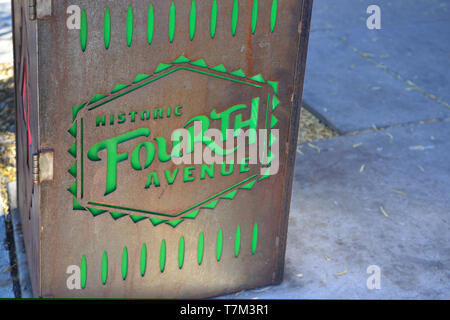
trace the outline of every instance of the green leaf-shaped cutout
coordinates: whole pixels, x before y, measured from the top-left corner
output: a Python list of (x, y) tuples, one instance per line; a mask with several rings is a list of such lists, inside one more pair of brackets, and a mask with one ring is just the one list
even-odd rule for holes
[(157, 67), (155, 71), (155, 73), (158, 73), (167, 69), (173, 66), (169, 64), (160, 63)]
[(222, 64), (219, 65), (211, 68), (209, 69), (220, 72), (225, 72), (223, 73), (227, 72), (227, 71), (224, 65)]
[(80, 267), (80, 274), (81, 286), (84, 290), (86, 286), (87, 276), (87, 263), (85, 255), (83, 255), (81, 260)]
[(252, 77), (248, 78), (250, 79), (258, 82), (265, 83), (265, 81), (261, 74), (257, 74), (259, 75), (256, 75)]
[(75, 139), (77, 136), (77, 123), (76, 120), (68, 131)]
[(105, 285), (107, 281), (108, 273), (108, 256), (106, 251), (104, 251), (102, 256), (101, 269), (101, 274), (102, 284)]
[(72, 195), (76, 197), (77, 195), (77, 181), (74, 181), (74, 182), (68, 189), (69, 192), (73, 194)]
[(94, 217), (98, 216), (108, 211), (106, 210), (101, 209), (93, 208), (88, 207), (87, 209), (89, 210)]
[(194, 211), (193, 211), (190, 213), (184, 216), (183, 218), (188, 219), (195, 219), (197, 216), (200, 210), (196, 210)]
[(77, 177), (77, 162), (75, 161), (71, 168), (67, 171), (75, 178)]
[(82, 104), (81, 104), (72, 108), (72, 121), (76, 121), (75, 120), (79, 112), (85, 107), (86, 103)]
[(222, 199), (226, 199), (233, 200), (235, 196), (236, 195), (238, 190), (235, 190), (221, 197)]
[(275, 127), (275, 126), (278, 122), (278, 120), (272, 113), (271, 118), (271, 129)]
[(280, 103), (279, 99), (275, 96), (273, 96), (272, 101), (272, 110), (274, 110), (278, 107)]
[(278, 94), (278, 82), (268, 80), (267, 82), (272, 88), (275, 94)]
[(134, 84), (149, 78), (150, 76), (151, 78), (151, 75), (143, 74), (139, 73), (134, 80), (133, 83)]
[(207, 68), (208, 66), (205, 61), (204, 59), (199, 59), (199, 60), (192, 62), (189, 64), (200, 67), (204, 67)]
[(119, 91), (128, 87), (130, 86), (126, 84), (117, 83), (114, 87), (111, 93), (113, 94)]
[(71, 154), (75, 159), (77, 155), (77, 145), (76, 140), (68, 151), (70, 155)]
[(254, 180), (250, 182), (251, 183), (246, 184), (240, 188), (243, 189), (249, 190), (253, 189), (254, 186), (257, 181), (258, 180)]
[(127, 215), (127, 214), (115, 212), (109, 212), (111, 216), (114, 220), (117, 220)]
[(158, 218), (151, 218), (149, 219), (154, 226), (156, 226), (163, 223), (167, 221), (167, 220), (162, 219)]
[(245, 78), (246, 76), (246, 75), (242, 69), (241, 69), (234, 71), (229, 74), (239, 77)]
[(179, 220), (174, 220), (166, 222), (166, 224), (167, 224), (174, 228), (178, 226), (179, 224), (183, 222), (183, 219), (177, 219)]
[(174, 61), (172, 62), (176, 64), (181, 63), (186, 63), (191, 62), (189, 61), (191, 60), (186, 57), (182, 55), (179, 57)]
[(140, 263), (140, 273), (143, 278), (145, 275), (146, 270), (147, 266), (147, 247), (145, 243), (144, 243), (141, 248)]
[(73, 210), (86, 211), (86, 209), (82, 206), (81, 206), (75, 197), (73, 199)]
[(269, 146), (271, 147), (276, 140), (275, 136), (271, 133), (270, 136)]
[(260, 181), (264, 180), (270, 177), (271, 176), (270, 173), (271, 168), (267, 168), (262, 176), (259, 180)]
[(144, 216), (134, 215), (130, 215), (130, 219), (135, 223), (139, 222), (145, 219), (146, 219), (148, 218)]
[(106, 97), (107, 97), (107, 95), (101, 94), (94, 94), (94, 95), (91, 100), (90, 99), (89, 105), (94, 103)]
[(203, 209), (214, 209), (216, 206), (218, 202), (218, 200), (215, 200), (206, 205), (201, 208)]
[(122, 258), (122, 269), (121, 267), (122, 279), (125, 280), (126, 280), (128, 271), (128, 251), (126, 245), (123, 249)]

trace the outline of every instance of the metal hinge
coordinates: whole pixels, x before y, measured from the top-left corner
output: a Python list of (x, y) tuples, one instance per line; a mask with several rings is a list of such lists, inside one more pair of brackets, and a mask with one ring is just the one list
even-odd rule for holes
[(49, 181), (53, 180), (53, 164), (54, 154), (53, 150), (43, 150), (38, 153), (33, 155), (32, 164), (32, 177), (33, 185), (38, 185), (44, 181)]
[(31, 20), (43, 19), (51, 17), (52, 13), (52, 0), (28, 0), (29, 18)]

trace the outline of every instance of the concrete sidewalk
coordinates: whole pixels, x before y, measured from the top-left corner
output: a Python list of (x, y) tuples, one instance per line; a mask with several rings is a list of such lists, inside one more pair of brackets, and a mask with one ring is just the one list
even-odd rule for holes
[[(310, 110), (339, 132), (346, 133), (369, 129), (374, 126), (380, 128), (435, 119), (441, 120), (450, 117), (450, 35), (445, 30), (450, 30), (450, 2), (440, 0), (395, 0), (378, 2), (370, 0), (316, 0), (314, 4), (304, 91), (304, 102), (309, 105)], [(381, 11), (381, 30), (370, 30), (366, 27), (367, 7), (373, 4), (379, 4)]]
[[(288, 233), (285, 276), (284, 282), (280, 285), (223, 297), (221, 298), (303, 299), (450, 299), (450, 126), (449, 121), (418, 125), (414, 125), (353, 136), (339, 137), (300, 146), (297, 157)], [(369, 276), (367, 268), (373, 265), (380, 267), (380, 289), (369, 290), (366, 284)]]

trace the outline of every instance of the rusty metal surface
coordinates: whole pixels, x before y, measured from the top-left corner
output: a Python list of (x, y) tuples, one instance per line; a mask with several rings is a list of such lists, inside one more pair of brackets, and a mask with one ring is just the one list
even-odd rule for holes
[[(180, 298), (207, 297), (280, 282), (282, 278), (287, 225), (304, 70), (312, 0), (269, 1), (152, 1), (117, 2), (116, 1), (52, 1), (51, 16), (43, 20), (31, 21), (23, 19), (21, 12), (26, 10), (26, 1), (14, 2), (16, 73), (23, 79), (25, 61), (30, 63), (32, 98), (29, 126), (24, 120), (22, 80), (17, 80), (19, 203), (28, 254), (32, 256), (31, 270), (34, 295), (46, 297), (141, 297)], [(162, 140), (168, 140), (168, 151), (172, 146), (170, 136), (174, 130), (188, 126), (191, 119), (208, 119), (210, 128), (222, 129), (224, 124), (216, 116), (238, 105), (246, 105), (230, 123), (257, 117), (257, 129), (279, 130), (280, 168), (275, 176), (263, 176), (260, 165), (250, 165), (247, 171), (237, 164), (231, 174), (221, 173), (221, 166), (216, 164), (213, 178), (202, 170), (202, 165), (176, 165), (164, 157)], [(51, 179), (42, 179), (33, 189), (31, 172), (25, 157), (52, 149), (53, 170)], [(72, 265), (81, 266), (82, 290), (67, 288), (67, 268)], [(68, 20), (79, 7), (81, 16), (80, 30), (68, 28)], [(156, 155), (150, 165), (144, 162), (152, 147)], [(116, 163), (108, 163), (114, 154), (120, 155)], [(34, 139), (28, 148), (28, 131)], [(256, 114), (250, 107), (259, 102)], [(215, 10), (217, 3), (217, 20), (213, 19)]]

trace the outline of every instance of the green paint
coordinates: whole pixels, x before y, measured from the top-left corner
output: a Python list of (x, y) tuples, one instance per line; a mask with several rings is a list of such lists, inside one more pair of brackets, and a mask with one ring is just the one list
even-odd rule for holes
[(74, 122), (78, 114), (86, 105), (86, 103), (79, 105), (72, 108), (72, 119)]
[(252, 254), (255, 254), (257, 246), (258, 238), (258, 225), (256, 222), (253, 229), (252, 240)]
[(200, 179), (203, 180), (206, 178), (206, 173), (210, 178), (214, 178), (214, 171), (215, 167), (214, 163), (213, 163), (209, 165), (203, 164), (201, 166), (201, 172)]
[(273, 0), (272, 4), (271, 15), (271, 32), (275, 32), (274, 31), (276, 24), (277, 18), (278, 4), (278, 0)]
[(231, 175), (234, 171), (234, 164), (232, 163), (229, 164), (229, 166), (228, 170), (226, 169), (227, 163), (225, 162), (224, 161), (221, 165), (221, 173), (223, 176), (227, 176)]
[(145, 243), (144, 243), (141, 248), (140, 261), (140, 273), (143, 278), (146, 272), (147, 262), (147, 247)]
[(90, 207), (86, 208), (90, 211), (88, 212), (92, 212), (90, 213), (95, 217), (102, 214), (106, 212), (106, 210), (99, 209), (93, 208), (88, 208)]
[(227, 71), (224, 65), (222, 64), (219, 65), (211, 68), (209, 69), (220, 72), (225, 72), (223, 73), (227, 72)]
[(188, 214), (183, 217), (185, 219), (195, 219), (198, 214), (200, 210), (198, 209), (194, 211), (192, 211), (192, 212)]
[(89, 104), (92, 104), (106, 97), (107, 97), (107, 95), (101, 94), (94, 94), (94, 95), (90, 101)]
[(167, 221), (167, 220), (156, 218), (151, 218), (149, 219), (153, 225), (154, 226), (156, 226), (163, 223)]
[(175, 32), (176, 18), (176, 13), (175, 4), (176, 3), (172, 2), (170, 7), (169, 20), (169, 26), (168, 30), (169, 38), (170, 43), (172, 43), (174, 39)]
[(126, 280), (127, 275), (128, 271), (128, 252), (127, 247), (125, 247), (123, 248), (122, 259), (122, 279), (125, 280)]
[(172, 62), (176, 64), (181, 63), (186, 63), (191, 62), (189, 61), (191, 60), (186, 57), (182, 55), (180, 56), (174, 61)]
[(71, 168), (67, 171), (75, 178), (77, 177), (77, 161), (75, 161)]
[(77, 145), (76, 140), (68, 151), (75, 159), (77, 155), (77, 153), (76, 155), (77, 151)]
[(198, 265), (201, 265), (203, 260), (204, 250), (204, 235), (202, 231), (199, 236), (198, 243)]
[(236, 229), (235, 238), (234, 253), (236, 258), (238, 257), (240, 249), (241, 236), (241, 232), (239, 224)]
[(101, 276), (102, 284), (105, 285), (107, 281), (108, 273), (108, 256), (106, 251), (104, 251), (102, 256), (101, 269)]
[(251, 26), (251, 30), (252, 34), (254, 34), (256, 30), (258, 17), (258, 0), (254, 0), (253, 2), (252, 15)]
[(152, 184), (156, 187), (160, 187), (160, 183), (159, 178), (156, 172), (153, 172), (149, 173), (147, 181), (145, 188), (148, 189), (150, 188)]
[(271, 124), (270, 128), (273, 129), (278, 122), (278, 120), (272, 113), (271, 118)]
[(238, 22), (239, 8), (239, 2), (238, 0), (234, 0), (233, 6), (232, 13), (231, 27), (232, 35), (235, 36)]
[(246, 76), (246, 74), (242, 71), (244, 70), (241, 69), (234, 71), (229, 74), (239, 77), (245, 78)]
[(213, 0), (211, 12), (211, 16), (210, 31), (211, 38), (213, 39), (215, 36), (217, 24), (217, 19), (218, 11), (217, 0)]
[(276, 140), (275, 136), (271, 133), (270, 133), (269, 137), (270, 137), (269, 144), (270, 148)]
[(128, 8), (127, 14), (126, 31), (127, 43), (128, 47), (131, 47), (133, 36), (133, 22), (134, 24), (133, 11), (131, 4)]
[(143, 220), (147, 219), (147, 217), (143, 216), (135, 215), (131, 215), (129, 216), (131, 220), (135, 223), (137, 223)]
[[(221, 79), (232, 81), (241, 84), (258, 88), (262, 88), (262, 86), (257, 84), (247, 82), (238, 80), (233, 78), (222, 75), (216, 74), (209, 72), (188, 67), (184, 66), (179, 66), (181, 67), (174, 68), (168, 71), (153, 78), (134, 87), (127, 91), (123, 92), (104, 101), (96, 105), (89, 108), (89, 111), (93, 110), (102, 106), (125, 95), (135, 91), (151, 83), (169, 75), (179, 70), (187, 70), (214, 77)], [(157, 73), (161, 71), (154, 72)]]
[(133, 82), (133, 84), (135, 84), (151, 77), (151, 75), (143, 74), (139, 73), (136, 77)]
[(178, 225), (184, 221), (183, 219), (180, 219), (176, 220), (172, 220), (165, 223), (167, 224), (174, 228), (178, 226)]
[(86, 286), (87, 276), (87, 263), (85, 255), (83, 255), (81, 260), (80, 267), (81, 286), (84, 290)]
[(77, 136), (77, 122), (76, 120), (68, 131), (72, 136), (72, 137), (76, 138)]
[(220, 198), (224, 199), (233, 200), (236, 195), (238, 190), (235, 190), (231, 192), (226, 195), (225, 195), (222, 197)]
[(68, 188), (68, 190), (73, 196), (77, 197), (77, 181), (73, 181), (75, 182), (71, 185), (72, 186)]
[(157, 70), (156, 68), (155, 73), (158, 73), (167, 69), (173, 66), (169, 64), (165, 64), (161, 63), (157, 66)]
[(275, 94), (278, 94), (278, 82), (268, 80), (267, 83), (271, 86), (274, 91)]
[[(132, 153), (131, 158), (131, 165), (134, 170), (139, 171), (147, 168), (152, 164), (155, 157), (155, 153), (156, 153), (154, 145), (150, 142), (149, 141), (145, 141), (136, 146)], [(140, 158), (141, 150), (144, 149), (145, 151), (145, 161), (144, 166), (141, 165)]]
[(83, 198), (84, 194), (84, 120), (82, 117), (80, 120), (80, 155), (81, 153), (80, 162), (80, 197)]
[(154, 31), (154, 8), (153, 3), (150, 3), (148, 11), (147, 24), (147, 40), (149, 45), (151, 45), (153, 41)]
[(116, 137), (101, 141), (89, 149), (87, 155), (88, 159), (92, 161), (101, 161), (99, 154), (102, 150), (107, 149), (107, 174), (105, 196), (116, 190), (117, 186), (117, 164), (128, 159), (128, 153), (119, 154), (117, 148), (119, 144), (133, 139), (135, 138), (144, 136), (147, 137), (150, 135), (150, 129), (146, 128), (142, 128), (118, 136)]
[(193, 171), (195, 170), (195, 166), (190, 166), (192, 167), (185, 167), (184, 170), (184, 177), (183, 181), (186, 182), (190, 182), (194, 181)]
[(215, 200), (202, 207), (202, 209), (214, 209), (218, 203), (218, 200)]
[(279, 106), (280, 102), (278, 98), (274, 95), (272, 99), (272, 110), (274, 110)]
[(120, 91), (130, 86), (131, 85), (116, 83), (111, 93), (113, 94), (118, 92), (119, 91)]
[(160, 254), (160, 269), (161, 273), (164, 272), (166, 263), (166, 241), (164, 240), (163, 239), (161, 243)]
[(83, 52), (86, 50), (87, 44), (88, 31), (87, 20), (86, 11), (83, 9), (81, 13), (80, 24), (80, 42), (81, 48)]
[(190, 15), (189, 22), (189, 28), (190, 38), (191, 42), (194, 38), (196, 29), (196, 17), (197, 13), (195, 0), (192, 0)]
[(258, 82), (265, 83), (265, 81), (261, 74), (257, 74), (259, 75), (256, 75), (252, 77), (248, 78), (250, 79)]
[(77, 198), (73, 198), (73, 210), (79, 210), (86, 211), (86, 209), (82, 206), (80, 205), (76, 199)]
[(220, 261), (222, 255), (223, 243), (223, 236), (222, 229), (219, 229), (217, 237), (216, 248), (216, 257), (217, 261)]
[(174, 182), (178, 173), (179, 169), (180, 168), (175, 168), (174, 172), (172, 174), (169, 170), (165, 170), (164, 172), (166, 177), (167, 182), (169, 185), (173, 185)]
[(178, 256), (178, 263), (179, 269), (182, 269), (184, 263), (185, 247), (185, 241), (183, 236), (181, 236), (179, 241)]
[(204, 59), (199, 59), (199, 60), (192, 62), (191, 61), (191, 65), (197, 66), (199, 67), (203, 67), (207, 68), (208, 66), (205, 61)]
[(256, 179), (247, 184), (239, 188), (241, 189), (252, 190), (254, 186), (257, 181)]
[(126, 216), (126, 214), (118, 212), (109, 212), (111, 216), (114, 220), (117, 220), (125, 216)]
[[(174, 216), (178, 216), (190, 211), (193, 209), (202, 205), (217, 197), (218, 197), (239, 186), (258, 176), (256, 174), (214, 195), (208, 198), (201, 202), (194, 205), (187, 209), (182, 211)], [(154, 214), (169, 217), (173, 217), (173, 215), (161, 213), (154, 212), (150, 211), (131, 208), (113, 205), (103, 203), (91, 202), (87, 203), (91, 205), (99, 206), (116, 209), (118, 210), (131, 211), (148, 214)], [(159, 224), (166, 221), (162, 219), (153, 218), (149, 220), (151, 220), (154, 225), (156, 221)]]
[(105, 49), (108, 50), (110, 46), (111, 36), (111, 19), (110, 10), (108, 7), (105, 9), (104, 22), (104, 39)]

